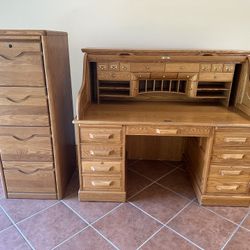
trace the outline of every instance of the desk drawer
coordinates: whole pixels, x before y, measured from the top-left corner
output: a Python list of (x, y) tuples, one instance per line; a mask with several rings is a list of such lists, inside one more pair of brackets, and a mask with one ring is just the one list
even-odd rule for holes
[(250, 166), (243, 166), (245, 165), (240, 166), (230, 165), (231, 166), (221, 165), (216, 165), (214, 164), (210, 166), (209, 178), (213, 178), (222, 179), (230, 181), (238, 181), (245, 182), (250, 181)]
[(199, 81), (216, 81), (214, 82), (220, 81), (227, 82), (231, 82), (233, 78), (233, 73), (200, 73), (199, 76)]
[(127, 135), (147, 135), (168, 136), (203, 136), (205, 137), (210, 135), (211, 131), (212, 130), (208, 127), (203, 127), (183, 126), (127, 126)]
[(250, 129), (244, 129), (237, 131), (236, 131), (233, 129), (228, 129), (226, 130), (222, 130), (216, 131), (214, 145), (217, 146), (250, 146)]
[(7, 190), (7, 192), (12, 193), (55, 193), (56, 191), (55, 181), (54, 170), (35, 170), (31, 171), (23, 170), (23, 169), (19, 167), (16, 169), (4, 169), (4, 176), (6, 184)]
[(113, 144), (107, 145), (109, 144), (86, 144), (86, 143), (81, 145), (81, 157), (85, 159), (120, 159), (122, 156), (122, 147), (121, 145)]
[(116, 143), (120, 143), (122, 140), (122, 129), (120, 128), (97, 128), (81, 127), (80, 130), (80, 134), (81, 142), (91, 142)]
[(212, 162), (218, 162), (230, 164), (234, 163), (241, 164), (249, 164), (250, 162), (250, 149), (243, 149), (233, 148), (231, 149), (225, 148), (221, 149), (214, 149), (212, 156)]
[(233, 181), (235, 182), (220, 181), (212, 179), (209, 179), (207, 185), (207, 192), (209, 193), (213, 193), (232, 194), (248, 194), (249, 192), (249, 182), (239, 182)]
[(165, 63), (132, 63), (131, 62), (130, 67), (131, 72), (164, 72), (165, 67)]
[(116, 177), (110, 176), (94, 176), (96, 177), (88, 176), (82, 176), (83, 191), (84, 190), (102, 190), (104, 191), (121, 190), (121, 178), (120, 176)]
[(121, 171), (122, 166), (122, 162), (118, 161), (92, 161), (94, 162), (88, 161), (82, 161), (82, 171), (83, 173), (100, 174), (119, 174)]
[(165, 67), (165, 72), (199, 72), (199, 64), (197, 63), (167, 63)]
[(117, 80), (130, 81), (131, 77), (131, 74), (128, 72), (121, 72), (105, 71), (98, 71), (98, 80), (108, 80), (112, 81), (113, 79), (113, 81)]

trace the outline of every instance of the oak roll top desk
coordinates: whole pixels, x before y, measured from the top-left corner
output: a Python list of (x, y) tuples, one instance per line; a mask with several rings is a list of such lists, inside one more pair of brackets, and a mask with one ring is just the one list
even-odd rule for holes
[(164, 51), (139, 50), (82, 49), (84, 55), (83, 66), (83, 82), (77, 98), (77, 115), (74, 121), (76, 132), (78, 159), (80, 180), (79, 201), (126, 201), (126, 157), (129, 145), (128, 141), (131, 136), (138, 137), (177, 138), (184, 137), (185, 141), (182, 159), (185, 163), (189, 172), (195, 192), (200, 203), (206, 205), (220, 205), (249, 206), (250, 202), (250, 62), (250, 52), (246, 51), (174, 50)]

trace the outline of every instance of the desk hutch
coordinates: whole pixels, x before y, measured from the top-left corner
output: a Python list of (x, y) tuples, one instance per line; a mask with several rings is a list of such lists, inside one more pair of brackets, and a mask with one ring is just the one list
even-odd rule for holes
[[(195, 192), (200, 203), (206, 205), (230, 205), (249, 206), (250, 202), (250, 76), (250, 52), (244, 51), (178, 50), (161, 51), (147, 50), (119, 50), (97, 49), (83, 49), (84, 56), (83, 67), (83, 82), (77, 98), (77, 115), (74, 121), (76, 133), (80, 182), (79, 201), (126, 201), (126, 157), (133, 157), (133, 148), (137, 147), (136, 141), (154, 137), (166, 141), (151, 148), (154, 152), (156, 158), (161, 158), (163, 153), (157, 155), (157, 146), (165, 145), (167, 154), (168, 142), (174, 148), (174, 138), (182, 145), (181, 159), (187, 166)], [(134, 151), (150, 151), (150, 145), (145, 146)]]

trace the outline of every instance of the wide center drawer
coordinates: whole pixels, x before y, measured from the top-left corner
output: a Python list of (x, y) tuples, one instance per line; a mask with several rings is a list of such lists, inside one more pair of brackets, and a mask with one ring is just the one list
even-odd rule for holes
[(126, 134), (129, 135), (146, 135), (167, 136), (193, 136), (206, 137), (210, 136), (211, 132), (211, 128), (209, 127), (185, 126), (135, 126), (131, 125), (133, 126), (127, 126), (127, 129)]
[(28, 53), (24, 52), (14, 57), (9, 57), (3, 54), (0, 48), (0, 86), (44, 86), (45, 84), (42, 55), (39, 53), (34, 52), (32, 53)]
[(83, 173), (100, 174), (119, 174), (121, 171), (122, 166), (122, 162), (118, 161), (82, 161), (82, 171)]
[(97, 158), (104, 159), (120, 159), (122, 156), (122, 147), (121, 145), (113, 144), (107, 145), (109, 144), (88, 144), (86, 143), (81, 145), (81, 157), (85, 159), (99, 159)]
[(199, 72), (199, 64), (197, 63), (167, 63), (165, 67), (165, 72)]
[(106, 143), (107, 142), (116, 143), (120, 143), (122, 140), (122, 130), (119, 126), (119, 128), (97, 128), (81, 127), (80, 130), (80, 138), (81, 142), (102, 142)]
[(48, 162), (53, 160), (52, 148), (51, 139), (48, 128), (6, 128), (0, 127), (0, 147), (1, 157), (3, 161), (41, 161)]
[(132, 63), (131, 62), (130, 67), (131, 72), (164, 72), (165, 67), (165, 63)]

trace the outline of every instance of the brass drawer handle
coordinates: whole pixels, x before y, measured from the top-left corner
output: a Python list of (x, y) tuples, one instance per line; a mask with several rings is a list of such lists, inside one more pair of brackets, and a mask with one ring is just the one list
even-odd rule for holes
[(247, 138), (240, 137), (236, 138), (237, 137), (227, 137), (229, 138), (225, 138), (224, 141), (225, 142), (229, 142), (227, 143), (231, 142), (235, 142), (244, 143), (247, 141)]
[(115, 151), (113, 150), (90, 150), (90, 155), (95, 156), (101, 156), (106, 157), (104, 156), (109, 156)]
[(91, 185), (97, 187), (110, 187), (113, 183), (113, 181), (91, 181)]
[(222, 159), (228, 160), (229, 159), (243, 159), (245, 155), (243, 154), (223, 154), (221, 155)]
[(30, 95), (27, 96), (21, 99), (17, 100), (14, 99), (9, 97), (5, 97), (7, 100), (13, 103), (20, 103), (25, 101), (30, 98)]
[(220, 173), (222, 176), (226, 176), (224, 175), (229, 176), (227, 175), (232, 176), (237, 176), (242, 174), (242, 170), (221, 170)]
[(216, 186), (216, 189), (219, 191), (235, 191), (241, 186), (237, 185), (229, 185), (231, 186), (223, 185), (220, 185)]
[(92, 139), (110, 139), (115, 135), (112, 134), (107, 134), (109, 133), (104, 134), (106, 133), (99, 134), (89, 133), (89, 138)]
[(159, 134), (177, 134), (178, 133), (178, 129), (156, 129), (156, 133)]
[(91, 166), (91, 170), (94, 172), (108, 172), (112, 170), (113, 166)]

